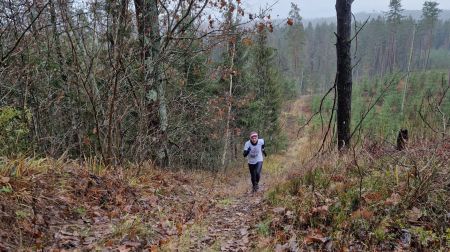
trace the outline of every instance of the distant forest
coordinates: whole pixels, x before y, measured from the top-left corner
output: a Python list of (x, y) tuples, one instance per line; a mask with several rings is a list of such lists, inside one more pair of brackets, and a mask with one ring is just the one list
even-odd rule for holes
[[(357, 21), (364, 21), (368, 18), (372, 19), (376, 19), (379, 17), (385, 17), (386, 13), (382, 12), (359, 12), (354, 14), (355, 17)], [(314, 26), (321, 23), (335, 23), (337, 18), (333, 17), (322, 17), (320, 18), (305, 18), (303, 19), (303, 23), (307, 25), (310, 23)], [(412, 17), (414, 20), (419, 21), (422, 17), (422, 10), (403, 10), (402, 15), (406, 17)], [(450, 10), (442, 10), (439, 14), (438, 19), (443, 20), (443, 21), (450, 20)], [(284, 23), (284, 20), (280, 20), (281, 23)]]
[[(356, 80), (368, 77), (381, 77), (387, 74), (398, 72), (407, 72), (409, 67), (410, 72), (419, 71), (427, 69), (450, 69), (450, 11), (438, 10), (439, 16), (425, 17), (415, 11), (404, 11), (400, 9), (398, 13), (380, 15), (372, 17), (365, 14), (355, 15), (357, 22), (353, 24), (354, 32), (360, 30), (352, 46), (354, 54), (353, 61), (355, 65), (353, 75)], [(294, 82), (300, 93), (309, 94), (316, 92), (322, 92), (328, 89), (334, 83), (336, 57), (335, 46), (335, 36), (336, 26), (335, 22), (329, 22), (325, 19), (312, 22), (302, 21), (301, 13), (296, 5), (290, 14), (294, 24), (278, 23), (278, 26), (270, 36), (270, 44), (277, 49), (277, 61), (281, 71), (288, 80)]]

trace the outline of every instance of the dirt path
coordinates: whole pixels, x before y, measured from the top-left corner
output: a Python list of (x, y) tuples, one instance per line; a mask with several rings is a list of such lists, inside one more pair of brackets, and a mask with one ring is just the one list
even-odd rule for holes
[(210, 195), (216, 195), (215, 206), (207, 212), (204, 218), (191, 223), (188, 229), (184, 231), (180, 237), (176, 238), (161, 249), (171, 251), (175, 250), (180, 251), (246, 251), (255, 246), (252, 239), (256, 234), (256, 226), (262, 213), (263, 201), (263, 196), (266, 186), (263, 181), (261, 192), (255, 193), (251, 193), (250, 188), (250, 180), (246, 170), (239, 170), (238, 174), (218, 178), (218, 186)]
[(262, 210), (262, 193), (254, 194), (249, 193), (240, 197), (234, 198), (230, 198), (230, 202), (223, 205), (219, 204), (219, 206), (214, 210), (206, 221), (208, 233), (196, 240), (194, 242), (189, 248), (190, 250), (203, 251), (207, 250), (236, 251), (247, 251), (254, 246), (252, 237), (256, 235), (255, 226), (257, 223)]

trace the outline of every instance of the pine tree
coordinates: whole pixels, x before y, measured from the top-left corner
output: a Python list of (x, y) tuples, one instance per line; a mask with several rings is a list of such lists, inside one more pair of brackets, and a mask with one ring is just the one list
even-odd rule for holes
[(402, 20), (405, 17), (401, 14), (404, 10), (402, 7), (401, 0), (391, 0), (389, 6), (389, 11), (386, 13), (387, 21), (392, 24), (399, 24)]
[(435, 25), (438, 19), (439, 14), (442, 10), (441, 11), (438, 7), (439, 3), (432, 1), (425, 1), (422, 10), (422, 24), (424, 31), (428, 31), (426, 33), (426, 40), (427, 48), (425, 62), (424, 66), (424, 70), (427, 70), (429, 62), (430, 53), (432, 45), (433, 31)]
[(291, 8), (289, 12), (289, 17), (292, 22), (287, 28), (286, 33), (287, 46), (289, 51), (287, 55), (291, 64), (290, 65), (290, 75), (294, 78), (295, 82), (299, 84), (301, 89), (303, 89), (302, 86), (304, 74), (303, 63), (301, 60), (302, 59), (304, 43), (304, 29), (302, 21), (302, 17), (300, 15), (300, 9), (295, 3), (291, 3)]
[(401, 13), (403, 12), (402, 6), (400, 0), (391, 0), (389, 6), (389, 12), (386, 13), (387, 19), (387, 23), (390, 24), (391, 30), (390, 28), (390, 33), (389, 48), (387, 54), (387, 67), (391, 73), (396, 67), (396, 39), (396, 35), (398, 31), (398, 27), (401, 23), (404, 17)]

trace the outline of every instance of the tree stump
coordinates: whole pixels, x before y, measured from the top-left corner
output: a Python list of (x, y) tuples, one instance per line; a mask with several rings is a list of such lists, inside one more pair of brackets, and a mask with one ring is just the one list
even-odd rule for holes
[(406, 149), (408, 140), (408, 131), (409, 130), (401, 128), (398, 134), (397, 141), (397, 150), (401, 151), (405, 149)]

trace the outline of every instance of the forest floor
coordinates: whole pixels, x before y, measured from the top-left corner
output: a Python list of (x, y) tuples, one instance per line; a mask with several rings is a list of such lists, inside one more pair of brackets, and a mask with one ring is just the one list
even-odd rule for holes
[(140, 175), (136, 176), (136, 167), (108, 169), (92, 160), (82, 165), (72, 161), (41, 159), (31, 159), (1, 160), (0, 181), (0, 251), (28, 250), (32, 251), (41, 249), (54, 251), (73, 250), (102, 250), (125, 251), (147, 250), (154, 251), (245, 251), (256, 248), (260, 250), (272, 241), (257, 234), (268, 230), (261, 218), (269, 210), (263, 195), (273, 186), (286, 178), (298, 158), (298, 150), (306, 139), (294, 137), (299, 109), (303, 109), (306, 99), (300, 99), (286, 107), (282, 121), (288, 137), (292, 138), (286, 152), (269, 156), (264, 163), (261, 190), (254, 194), (250, 192), (251, 185), (247, 166), (244, 160), (223, 172), (217, 173), (198, 171), (167, 171), (144, 166)]

